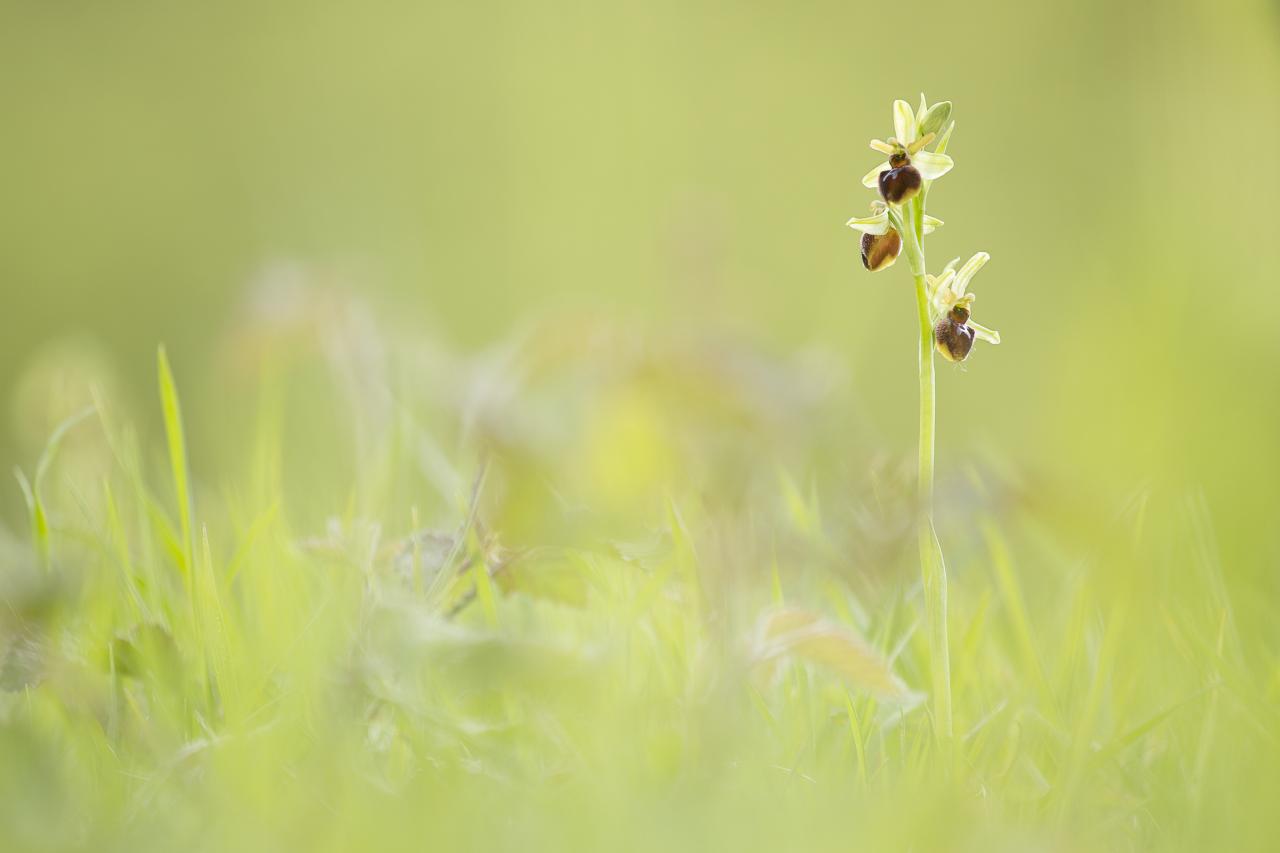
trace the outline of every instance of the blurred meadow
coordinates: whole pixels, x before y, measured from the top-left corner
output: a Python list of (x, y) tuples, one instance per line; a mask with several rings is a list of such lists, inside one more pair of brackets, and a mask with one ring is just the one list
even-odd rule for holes
[[(0, 469), (16, 473), (0, 491), (0, 850), (655, 849), (1081, 851), (1272, 850), (1280, 827), (1280, 338), (1272, 296), (1280, 263), (1280, 6), (1270, 0), (875, 5), (825, 2), (164, 3), (2, 0), (0, 13)], [(937, 529), (948, 564), (955, 741), (934, 740), (913, 504), (917, 406), (914, 295), (906, 267), (866, 274), (846, 219), (867, 214), (868, 139), (891, 133), (890, 102), (920, 94), (955, 102), (954, 170), (931, 191), (930, 266), (985, 249), (981, 317), (1005, 338), (958, 367), (939, 361)]]

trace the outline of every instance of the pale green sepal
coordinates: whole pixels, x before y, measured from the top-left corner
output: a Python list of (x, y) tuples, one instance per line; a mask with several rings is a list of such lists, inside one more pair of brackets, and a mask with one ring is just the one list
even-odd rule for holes
[(933, 180), (944, 175), (954, 167), (953, 159), (944, 154), (926, 151), (919, 151), (911, 159), (911, 163), (920, 173), (925, 180)]
[(884, 235), (889, 229), (889, 223), (887, 211), (883, 210), (878, 213), (867, 217), (850, 219), (847, 223), (848, 227), (871, 235)]
[(983, 326), (975, 322), (970, 319), (967, 324), (973, 331), (976, 337), (989, 343), (998, 345), (1001, 341), (1000, 335), (998, 331)]
[(901, 100), (895, 100), (893, 107), (893, 114), (896, 139), (899, 144), (905, 147), (916, 139), (916, 125), (914, 112), (908, 102)]
[(941, 154), (946, 152), (951, 136), (955, 126), (955, 122), (953, 120), (948, 126), (935, 148), (936, 153)]
[(878, 166), (862, 178), (861, 183), (866, 187), (870, 189), (878, 189), (878, 181), (880, 173), (892, 169), (890, 163), (886, 161)]

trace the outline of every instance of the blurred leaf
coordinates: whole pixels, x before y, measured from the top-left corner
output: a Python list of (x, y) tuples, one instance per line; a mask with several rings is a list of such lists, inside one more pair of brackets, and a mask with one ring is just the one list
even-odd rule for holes
[(673, 547), (670, 531), (660, 529), (651, 531), (642, 538), (624, 541), (616, 540), (611, 543), (618, 556), (626, 561), (638, 564), (641, 568), (651, 571), (670, 558)]
[(493, 574), (503, 592), (522, 592), (529, 595), (579, 607), (585, 606), (588, 598), (588, 579), (586, 571), (579, 561), (573, 559), (568, 554), (541, 551), (512, 557)]
[(154, 678), (173, 679), (181, 663), (179, 652), (172, 636), (163, 625), (148, 622), (135, 625), (127, 631), (116, 635), (109, 643), (107, 659), (103, 663), (108, 667), (113, 666), (117, 675), (136, 678)]
[(898, 702), (912, 701), (916, 697), (891, 670), (882, 657), (851, 629), (833, 622), (816, 612), (788, 606), (763, 615), (757, 627), (758, 640), (755, 661), (769, 671), (779, 660), (796, 659), (818, 665), (835, 673), (852, 686)]
[(42, 678), (48, 654), (47, 644), (42, 637), (32, 632), (24, 632), (11, 638), (6, 647), (0, 650), (0, 690), (13, 691), (20, 691), (36, 685)]

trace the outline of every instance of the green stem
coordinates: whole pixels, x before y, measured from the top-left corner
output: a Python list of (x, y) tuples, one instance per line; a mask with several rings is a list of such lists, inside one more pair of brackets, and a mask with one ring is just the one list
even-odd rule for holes
[(935, 734), (940, 742), (949, 743), (953, 732), (947, 616), (947, 579), (945, 565), (932, 523), (935, 449), (935, 380), (933, 324), (931, 320), (923, 243), (924, 198), (917, 198), (902, 211), (905, 228), (904, 245), (912, 269), (916, 293), (919, 328), (919, 435), (917, 517), (919, 551), (925, 600), (934, 711)]
[(918, 368), (919, 376), (919, 441), (917, 494), (919, 510), (922, 517), (929, 518), (932, 514), (934, 471), (935, 425), (935, 374), (933, 357), (934, 347), (933, 325), (930, 318), (928, 294), (924, 275), (916, 275), (915, 280), (918, 316), (920, 327), (920, 334)]
[(918, 202), (912, 205), (913, 219), (910, 225), (920, 266), (914, 273), (918, 318), (920, 334), (918, 367), (919, 373), (919, 445), (918, 468), (918, 503), (921, 514), (926, 518), (932, 515), (935, 432), (935, 398), (934, 339), (925, 274), (925, 264), (923, 248), (922, 205)]

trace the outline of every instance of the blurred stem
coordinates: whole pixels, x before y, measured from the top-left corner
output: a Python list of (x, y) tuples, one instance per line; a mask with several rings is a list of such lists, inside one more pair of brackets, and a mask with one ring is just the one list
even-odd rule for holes
[(932, 523), (935, 447), (935, 382), (933, 325), (930, 314), (923, 241), (924, 193), (902, 209), (905, 247), (915, 283), (919, 329), (919, 430), (917, 516), (919, 552), (925, 601), (934, 712), (935, 734), (940, 742), (949, 744), (952, 734), (952, 718), (947, 607), (948, 592), (945, 565)]

